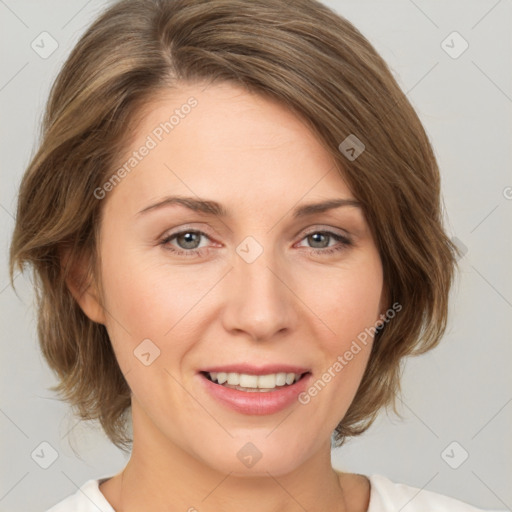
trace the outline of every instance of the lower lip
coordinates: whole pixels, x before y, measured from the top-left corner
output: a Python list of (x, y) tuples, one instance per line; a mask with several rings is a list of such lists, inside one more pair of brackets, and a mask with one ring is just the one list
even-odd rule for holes
[(247, 392), (225, 387), (210, 380), (203, 374), (198, 374), (206, 389), (214, 398), (227, 407), (240, 413), (251, 415), (267, 415), (276, 413), (288, 407), (298, 401), (298, 395), (305, 391), (311, 377), (310, 373), (306, 374), (298, 381), (291, 385), (276, 388), (272, 391), (260, 392)]

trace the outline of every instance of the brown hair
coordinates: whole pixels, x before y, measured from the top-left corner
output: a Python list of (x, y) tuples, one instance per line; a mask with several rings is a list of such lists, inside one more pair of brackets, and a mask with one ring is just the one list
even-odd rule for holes
[[(115, 3), (98, 18), (76, 45), (54, 83), (46, 109), (40, 146), (22, 180), (10, 257), (11, 283), (15, 268), (30, 262), (34, 270), (38, 309), (38, 335), (43, 355), (60, 380), (52, 389), (70, 403), (83, 420), (98, 419), (111, 441), (124, 451), (131, 442), (126, 427), (131, 392), (118, 365), (105, 327), (88, 319), (66, 286), (72, 264), (87, 255), (90, 275), (97, 275), (97, 241), (102, 202), (93, 193), (109, 178), (133, 131), (134, 124), (148, 103), (162, 90), (179, 87), (180, 83), (229, 82), (278, 101), (303, 119), (338, 163), (340, 173), (363, 208), (381, 257), (389, 304), (399, 303), (402, 311), (376, 335), (370, 358), (355, 398), (333, 434), (336, 447), (348, 437), (362, 433), (373, 423), (380, 408), (392, 405), (396, 414), (395, 393), (399, 391), (402, 357), (426, 352), (438, 343), (446, 328), (449, 292), (456, 267), (457, 250), (443, 230), (439, 170), (427, 136), (418, 117), (387, 66), (366, 38), (348, 21), (315, 0), (126, 0)], [(365, 150), (354, 160), (339, 150), (340, 143), (353, 134), (365, 144)], [(70, 251), (66, 266), (61, 258), (64, 247)]]

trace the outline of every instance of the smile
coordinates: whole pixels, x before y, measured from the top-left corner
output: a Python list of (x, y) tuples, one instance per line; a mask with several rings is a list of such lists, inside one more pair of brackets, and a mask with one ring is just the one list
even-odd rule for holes
[(305, 373), (301, 374), (292, 372), (288, 373), (283, 372), (260, 375), (253, 375), (244, 373), (226, 372), (205, 372), (207, 378), (214, 382), (229, 388), (244, 391), (260, 392), (270, 391), (279, 387), (288, 386), (298, 381)]
[(266, 415), (276, 413), (298, 402), (298, 396), (306, 389), (312, 377), (311, 372), (301, 373), (290, 372), (286, 373), (280, 372), (273, 374), (254, 375), (230, 372), (207, 372), (201, 371), (198, 375), (207, 393), (217, 404), (236, 412), (249, 415)]

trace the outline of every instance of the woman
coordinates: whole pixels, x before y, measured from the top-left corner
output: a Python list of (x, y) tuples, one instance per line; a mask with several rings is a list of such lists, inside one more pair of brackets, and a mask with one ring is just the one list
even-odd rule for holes
[[(42, 142), (22, 181), (11, 253), (11, 271), (27, 262), (34, 266), (39, 290), (38, 334), (44, 356), (61, 381), (56, 389), (84, 419), (98, 419), (113, 444), (132, 453), (122, 472), (85, 483), (79, 491), (52, 508), (51, 512), (79, 510), (253, 510), (392, 511), (408, 503), (408, 510), (472, 511), (477, 509), (455, 499), (391, 482), (385, 476), (349, 474), (331, 468), (331, 434), (336, 446), (368, 429), (382, 407), (394, 406), (402, 358), (433, 349), (443, 335), (457, 252), (442, 228), (439, 172), (429, 141), (415, 112), (371, 44), (347, 21), (314, 0), (155, 0), (125, 0), (110, 7), (80, 39), (57, 79), (48, 102)], [(127, 432), (131, 415), (133, 438)]]

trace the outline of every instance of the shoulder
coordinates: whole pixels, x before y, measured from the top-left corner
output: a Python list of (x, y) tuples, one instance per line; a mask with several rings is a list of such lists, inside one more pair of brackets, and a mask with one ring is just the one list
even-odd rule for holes
[(457, 499), (430, 491), (398, 483), (393, 482), (384, 476), (376, 474), (368, 477), (370, 482), (371, 490), (368, 512), (382, 512), (400, 510), (406, 507), (407, 512), (422, 512), (426, 510), (436, 510), (436, 512), (484, 512), (484, 509), (477, 508)]
[(103, 512), (115, 512), (114, 510), (99, 489), (100, 483), (111, 477), (103, 477), (103, 478), (87, 480), (74, 494), (70, 495), (46, 511), (47, 512), (98, 512), (99, 509)]

